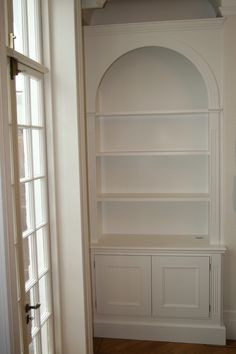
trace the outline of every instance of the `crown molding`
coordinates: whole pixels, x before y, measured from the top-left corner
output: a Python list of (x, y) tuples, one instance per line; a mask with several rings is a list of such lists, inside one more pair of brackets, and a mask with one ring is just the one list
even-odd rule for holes
[(225, 19), (223, 18), (213, 18), (209, 19), (185, 20), (169, 21), (145, 22), (122, 24), (97, 25), (95, 26), (84, 26), (85, 36), (104, 36), (117, 34), (154, 32), (171, 31), (187, 31), (192, 30), (221, 29), (224, 23)]

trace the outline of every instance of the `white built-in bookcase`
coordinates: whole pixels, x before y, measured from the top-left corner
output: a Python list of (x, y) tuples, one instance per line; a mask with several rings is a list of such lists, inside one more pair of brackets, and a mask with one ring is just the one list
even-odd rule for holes
[(94, 335), (103, 337), (224, 344), (226, 336), (222, 316), (222, 256), (225, 251), (220, 231), (220, 154), (222, 78), (221, 44), (222, 19), (178, 21), (85, 27), (86, 92), (89, 202), (92, 272), (94, 313)]
[(207, 91), (201, 75), (192, 63), (183, 56), (166, 48), (145, 47), (129, 52), (112, 64), (103, 77), (97, 92), (96, 112), (88, 113), (88, 147), (89, 153), (91, 234), (92, 242), (97, 243), (119, 242), (125, 246), (126, 242), (141, 240), (145, 245), (145, 239), (168, 244), (181, 242), (219, 244), (219, 130), (220, 110), (209, 109)]

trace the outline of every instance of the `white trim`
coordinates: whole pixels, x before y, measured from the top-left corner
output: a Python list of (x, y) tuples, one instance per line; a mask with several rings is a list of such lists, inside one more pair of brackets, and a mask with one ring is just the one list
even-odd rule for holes
[[(80, 186), (81, 200), (82, 236), (83, 258), (84, 287), (85, 303), (85, 322), (87, 354), (93, 354), (93, 316), (91, 278), (91, 268), (89, 244), (90, 243), (89, 236), (89, 222), (88, 179), (86, 139), (86, 124), (85, 101), (85, 88), (84, 65), (83, 40), (82, 20), (81, 1), (75, 1), (75, 37), (76, 41), (75, 45), (76, 55), (76, 71), (77, 79), (76, 83), (77, 93), (78, 126), (79, 144)], [(106, 0), (96, 0), (100, 7), (105, 4)]]
[(199, 30), (203, 31), (207, 29), (213, 29), (211, 30), (221, 29), (225, 21), (225, 18), (213, 18), (211, 19), (206, 19), (169, 21), (149, 22), (136, 23), (120, 24), (100, 25), (94, 26), (84, 26), (84, 31), (86, 36), (104, 36), (118, 34), (127, 34), (152, 32), (163, 31), (180, 31)]
[[(92, 105), (88, 101), (88, 111), (96, 110), (97, 95), (99, 86), (104, 75), (114, 62), (124, 55), (135, 50), (145, 47), (160, 47), (170, 49), (186, 57), (199, 71), (205, 83), (208, 95), (208, 110), (217, 110), (221, 108), (220, 89), (216, 77), (209, 64), (202, 55), (189, 44), (170, 35), (166, 36), (167, 28), (171, 33), (176, 33), (177, 29), (180, 24), (176, 21), (168, 21), (165, 23), (148, 23), (121, 25), (99, 26), (95, 26), (91, 28), (85, 28), (85, 48), (97, 45), (96, 41), (107, 41), (111, 44), (111, 39), (114, 43), (118, 37), (120, 45), (115, 47), (110, 50), (106, 57), (106, 61), (102, 62), (103, 54), (99, 52), (92, 63), (90, 59), (90, 65), (96, 64), (96, 59), (99, 58), (98, 69), (91, 68), (87, 67), (87, 88), (90, 93)], [(211, 20), (196, 20), (198, 30), (203, 30), (205, 21), (210, 24), (217, 24), (217, 29), (222, 30), (223, 28), (224, 19), (215, 19)], [(185, 31), (190, 31), (192, 20), (190, 21), (181, 21)], [(166, 33), (161, 33), (157, 36), (151, 36), (152, 32), (158, 34), (160, 29)], [(101, 36), (101, 38), (89, 38), (93, 35)], [(130, 42), (130, 34), (129, 29), (134, 37)], [(94, 75), (93, 84), (91, 84), (92, 80), (89, 75)], [(143, 36), (139, 36), (139, 33), (143, 33)], [(119, 37), (122, 33), (122, 38)], [(85, 52), (86, 56), (89, 54)]]
[(224, 313), (224, 321), (226, 328), (226, 337), (227, 339), (236, 340), (236, 311), (230, 310), (225, 310)]
[(48, 74), (45, 75), (44, 79), (45, 99), (46, 125), (47, 137), (46, 135), (47, 149), (47, 159), (48, 181), (49, 212), (50, 230), (50, 253), (51, 257), (52, 291), (53, 320), (54, 334), (53, 332), (54, 348), (54, 352), (59, 354), (62, 353), (61, 307), (60, 288), (60, 272), (58, 252), (59, 248), (57, 236), (58, 234), (57, 211), (57, 202), (55, 186), (55, 166), (54, 159), (55, 153), (53, 117), (52, 90), (51, 63), (50, 34), (49, 11), (49, 5), (47, 0), (42, 0), (42, 12), (43, 44), (44, 42), (43, 51), (43, 59), (49, 70)]
[(48, 71), (48, 69), (43, 65), (33, 60), (18, 52), (8, 47), (7, 46), (6, 51), (8, 56), (15, 59), (21, 64), (31, 68), (32, 69), (42, 74), (46, 74)]
[(223, 345), (225, 344), (225, 327), (223, 326), (200, 325), (184, 324), (173, 324), (149, 322), (144, 323), (140, 322), (116, 320), (111, 321), (99, 320), (95, 320), (94, 331), (96, 337), (116, 338), (133, 339), (144, 340), (167, 341), (178, 342)]
[(6, 2), (2, 1), (0, 4), (0, 32), (2, 35), (0, 38), (0, 139), (1, 143), (0, 150), (0, 233), (0, 282), (1, 286), (0, 305), (1, 310), (0, 323), (0, 350), (1, 354), (20, 353), (20, 340), (18, 322), (16, 284), (16, 272), (14, 256), (12, 208), (10, 176), (10, 160), (9, 141), (8, 118), (9, 117), (7, 84), (8, 78), (8, 69), (5, 42), (6, 34), (5, 22), (7, 10), (5, 6)]

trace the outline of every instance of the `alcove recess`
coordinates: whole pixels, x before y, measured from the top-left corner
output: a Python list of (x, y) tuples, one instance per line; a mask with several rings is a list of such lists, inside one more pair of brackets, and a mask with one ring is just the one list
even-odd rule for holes
[(218, 116), (211, 116), (208, 107), (208, 95), (204, 81), (199, 71), (187, 58), (173, 50), (162, 47), (143, 47), (127, 53), (115, 61), (105, 73), (98, 88), (96, 100), (96, 111), (88, 116), (88, 136), (90, 187), (90, 213), (91, 237), (93, 245), (112, 247), (142, 247), (169, 246), (181, 244), (192, 246), (203, 246), (217, 243), (219, 230), (217, 214), (218, 202)]

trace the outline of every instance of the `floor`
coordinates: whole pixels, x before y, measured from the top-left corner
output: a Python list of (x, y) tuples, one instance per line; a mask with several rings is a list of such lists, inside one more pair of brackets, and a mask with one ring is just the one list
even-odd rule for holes
[(226, 346), (216, 346), (210, 345), (190, 344), (179, 343), (161, 342), (143, 341), (133, 340), (111, 339), (101, 338), (94, 338), (94, 354), (116, 354), (120, 353), (125, 354), (236, 354), (236, 341), (228, 341)]

